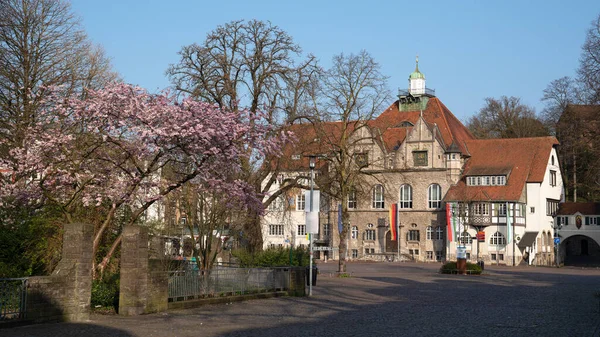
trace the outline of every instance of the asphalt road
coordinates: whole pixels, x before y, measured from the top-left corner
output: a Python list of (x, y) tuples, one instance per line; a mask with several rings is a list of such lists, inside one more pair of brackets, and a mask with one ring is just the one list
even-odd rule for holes
[(320, 274), (312, 297), (297, 298), (289, 297), (204, 306), (199, 308), (132, 317), (93, 315), (89, 322), (34, 325), (0, 330), (0, 336), (213, 336), (490, 336), (599, 336), (600, 299), (593, 295), (600, 290), (600, 270), (575, 268), (495, 267), (486, 266), (486, 274), (479, 276), (443, 275), (437, 273), (440, 264), (396, 263), (352, 263), (347, 266), (352, 278), (333, 278), (337, 266), (335, 261), (319, 265)]

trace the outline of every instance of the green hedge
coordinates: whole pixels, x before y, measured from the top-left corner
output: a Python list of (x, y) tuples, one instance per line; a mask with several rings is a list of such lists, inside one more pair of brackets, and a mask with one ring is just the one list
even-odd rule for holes
[(115, 311), (118, 310), (118, 306), (119, 294), (120, 283), (119, 274), (114, 274), (108, 276), (101, 280), (94, 280), (92, 284), (91, 304), (92, 308), (99, 306), (106, 308), (114, 307)]
[[(440, 273), (447, 274), (452, 274), (457, 272), (457, 262), (453, 261), (452, 262), (448, 262), (443, 265), (440, 269)], [(482, 273), (482, 268), (477, 264), (468, 262), (467, 261), (466, 266), (467, 273), (472, 274), (478, 275)]]
[[(310, 261), (310, 256), (308, 250), (300, 247), (292, 248), (290, 252), (290, 248), (277, 248), (269, 249), (252, 254), (244, 250), (238, 250), (232, 251), (232, 255), (239, 263), (241, 267), (268, 267), (293, 266), (308, 266)], [(291, 264), (290, 261), (290, 254), (291, 252)]]

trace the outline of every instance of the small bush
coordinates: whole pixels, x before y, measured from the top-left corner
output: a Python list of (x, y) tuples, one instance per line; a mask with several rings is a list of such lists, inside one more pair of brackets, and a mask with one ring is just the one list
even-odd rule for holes
[[(440, 269), (440, 273), (445, 274), (449, 274), (456, 273), (458, 268), (457, 267), (457, 262), (453, 261), (444, 264)], [(478, 264), (467, 262), (466, 265), (466, 269), (468, 274), (480, 275), (482, 273), (482, 269)]]
[(94, 280), (92, 284), (91, 306), (93, 308), (97, 306), (106, 307), (114, 307), (115, 311), (118, 310), (119, 290), (120, 283), (119, 280), (119, 274), (113, 274), (104, 279), (100, 280)]
[(238, 260), (241, 267), (265, 267), (292, 266), (308, 266), (310, 254), (306, 249), (298, 247), (290, 249), (291, 248), (281, 248), (269, 249), (252, 254), (244, 250), (238, 250), (232, 251), (232, 256)]

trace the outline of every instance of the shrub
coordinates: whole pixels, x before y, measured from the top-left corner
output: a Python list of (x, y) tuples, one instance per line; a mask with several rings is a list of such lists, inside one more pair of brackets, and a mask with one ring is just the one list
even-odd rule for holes
[[(238, 250), (232, 251), (232, 256), (238, 260), (241, 267), (265, 267), (292, 266), (309, 266), (309, 253), (306, 249), (299, 247), (289, 249), (291, 248), (279, 248), (269, 249), (252, 254), (244, 250)], [(290, 257), (291, 259), (291, 265), (290, 262)]]
[[(457, 262), (453, 261), (444, 264), (440, 269), (440, 273), (445, 274), (449, 274), (456, 273), (458, 268), (457, 267)], [(478, 264), (467, 262), (466, 265), (466, 269), (468, 274), (480, 275), (482, 273), (482, 269)]]
[(119, 279), (119, 274), (113, 274), (101, 280), (94, 280), (92, 284), (91, 305), (93, 308), (97, 306), (106, 307), (114, 307), (115, 311), (118, 310), (119, 288), (120, 284)]

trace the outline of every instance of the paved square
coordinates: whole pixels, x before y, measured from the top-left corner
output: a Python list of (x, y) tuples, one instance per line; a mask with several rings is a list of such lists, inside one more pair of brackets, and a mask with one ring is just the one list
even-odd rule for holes
[(320, 273), (312, 298), (277, 298), (228, 304), (210, 305), (193, 309), (133, 317), (94, 315), (90, 323), (74, 324), (48, 324), (0, 330), (0, 336), (137, 336), (346, 336), (598, 336), (599, 301), (593, 294), (600, 289), (600, 269), (515, 267), (486, 266), (485, 276), (442, 275), (437, 273), (440, 264), (394, 263), (350, 263), (347, 268), (353, 275), (349, 278), (331, 278), (337, 268), (336, 261), (319, 264)]

